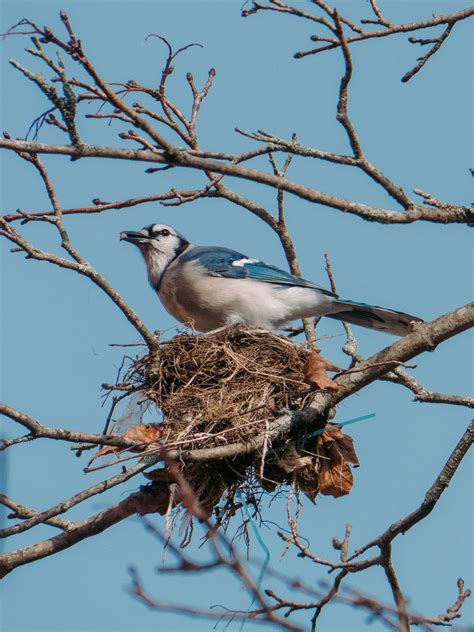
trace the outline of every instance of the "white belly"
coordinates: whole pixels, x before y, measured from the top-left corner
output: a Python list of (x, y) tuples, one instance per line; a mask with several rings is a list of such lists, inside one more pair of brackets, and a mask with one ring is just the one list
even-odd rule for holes
[(305, 317), (326, 314), (336, 310), (331, 309), (332, 298), (309, 288), (291, 287), (283, 288), (277, 285), (249, 279), (232, 279), (198, 273), (196, 263), (178, 268), (170, 266), (163, 276), (159, 292), (160, 299), (165, 307), (175, 318), (199, 331), (209, 331), (222, 326), (241, 323), (268, 329), (276, 329), (293, 320)]

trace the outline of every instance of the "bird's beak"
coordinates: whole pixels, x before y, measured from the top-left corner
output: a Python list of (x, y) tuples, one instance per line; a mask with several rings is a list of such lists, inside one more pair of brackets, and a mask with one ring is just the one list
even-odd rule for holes
[(144, 243), (150, 240), (149, 235), (144, 232), (140, 231), (124, 231), (120, 233), (120, 240), (124, 240), (134, 244)]

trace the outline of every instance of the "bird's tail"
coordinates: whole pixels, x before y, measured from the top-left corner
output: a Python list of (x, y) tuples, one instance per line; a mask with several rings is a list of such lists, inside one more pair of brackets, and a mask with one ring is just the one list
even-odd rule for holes
[(335, 299), (332, 305), (338, 308), (334, 313), (326, 314), (327, 317), (368, 328), (373, 329), (400, 336), (404, 336), (411, 331), (410, 322), (424, 322), (420, 318), (405, 313), (366, 304), (345, 300)]

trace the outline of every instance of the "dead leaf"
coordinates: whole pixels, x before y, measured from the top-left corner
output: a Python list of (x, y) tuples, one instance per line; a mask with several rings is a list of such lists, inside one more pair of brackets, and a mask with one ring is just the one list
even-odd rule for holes
[(309, 446), (310, 450), (315, 454), (311, 460), (311, 464), (297, 471), (297, 481), (301, 490), (314, 502), (318, 493), (338, 497), (346, 495), (351, 491), (353, 484), (353, 477), (351, 466), (359, 467), (359, 461), (355, 451), (352, 437), (343, 433), (339, 427), (328, 424), (322, 434), (317, 437), (315, 447)]
[(351, 491), (353, 484), (353, 477), (350, 465), (344, 461), (337, 463), (323, 459), (320, 461), (319, 480), (319, 492), (324, 495), (331, 495), (335, 497), (346, 495)]
[(350, 465), (359, 466), (359, 461), (354, 448), (352, 437), (343, 433), (341, 429), (336, 426), (328, 426), (326, 431), (319, 436), (317, 443), (317, 451), (320, 456), (325, 458), (320, 458), (319, 471), (319, 492), (324, 495), (331, 495), (335, 497), (339, 497), (350, 493), (353, 485), (353, 476)]
[(345, 461), (357, 467), (360, 465), (354, 446), (353, 439), (348, 435), (343, 433), (340, 428), (328, 426), (328, 430), (323, 433), (320, 438), (320, 444), (324, 445), (324, 448), (328, 456), (335, 462), (341, 461)]
[(124, 436), (124, 438), (145, 443), (150, 443), (160, 440), (164, 433), (164, 424), (139, 424), (128, 429)]
[(322, 356), (319, 349), (315, 348), (310, 352), (304, 367), (304, 378), (306, 383), (315, 389), (335, 391), (339, 390), (340, 386), (327, 375), (327, 371), (341, 372), (341, 369), (330, 361)]
[[(152, 443), (160, 440), (164, 433), (164, 424), (139, 424), (128, 429), (121, 437), (122, 438), (144, 443), (146, 445), (128, 449), (134, 452), (139, 452), (146, 449)], [(88, 465), (98, 458), (113, 453), (118, 453), (128, 450), (117, 446), (105, 445), (94, 455)]]

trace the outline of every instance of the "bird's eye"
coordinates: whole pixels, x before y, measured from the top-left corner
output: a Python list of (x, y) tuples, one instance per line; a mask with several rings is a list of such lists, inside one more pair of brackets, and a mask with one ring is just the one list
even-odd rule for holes
[(163, 229), (160, 233), (161, 235), (166, 237), (170, 235), (171, 234), (169, 230), (167, 229)]

